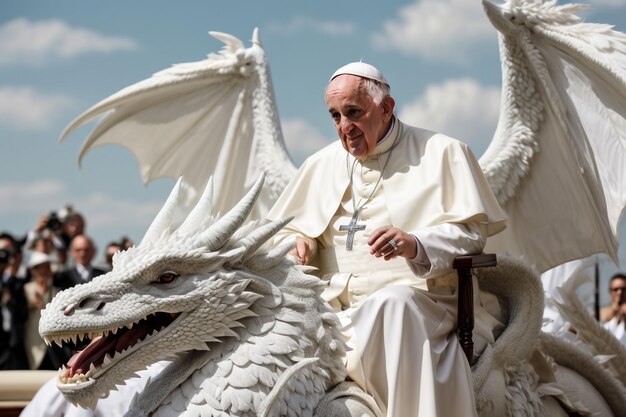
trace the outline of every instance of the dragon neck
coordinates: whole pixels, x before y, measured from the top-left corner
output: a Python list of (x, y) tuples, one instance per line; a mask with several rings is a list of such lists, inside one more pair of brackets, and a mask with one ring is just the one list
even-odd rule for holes
[[(239, 320), (242, 327), (234, 329), (235, 335), (228, 337), (220, 337), (218, 342), (209, 343), (210, 352), (190, 352), (185, 359), (170, 365), (167, 372), (145, 389), (143, 403), (159, 404), (159, 415), (175, 415), (175, 411), (182, 403), (187, 411), (195, 408), (206, 410), (219, 414), (226, 413), (233, 416), (245, 410), (256, 413), (256, 408), (270, 393), (282, 374), (304, 357), (306, 348), (312, 343), (305, 333), (303, 323), (293, 319), (301, 316), (302, 312), (285, 304), (268, 307), (271, 303), (269, 294), (263, 294), (264, 298), (260, 299), (247, 308), (257, 315)], [(323, 379), (323, 375), (319, 375), (321, 389), (307, 394), (320, 397), (324, 394), (327, 384)], [(153, 397), (155, 392), (170, 393), (159, 398)], [(209, 399), (198, 402), (198, 398)], [(183, 375), (181, 369), (188, 370)], [(168, 389), (162, 389), (169, 385)]]

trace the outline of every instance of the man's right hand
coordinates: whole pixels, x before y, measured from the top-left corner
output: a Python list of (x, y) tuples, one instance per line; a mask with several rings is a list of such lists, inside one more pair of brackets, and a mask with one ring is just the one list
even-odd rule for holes
[(34, 230), (38, 233), (40, 233), (44, 231), (47, 227), (48, 221), (48, 216), (46, 215), (40, 215), (37, 221), (37, 223)]
[(298, 259), (301, 264), (306, 265), (310, 263), (315, 256), (317, 252), (317, 241), (314, 239), (303, 237), (298, 236), (296, 239), (296, 244), (294, 249), (289, 253)]

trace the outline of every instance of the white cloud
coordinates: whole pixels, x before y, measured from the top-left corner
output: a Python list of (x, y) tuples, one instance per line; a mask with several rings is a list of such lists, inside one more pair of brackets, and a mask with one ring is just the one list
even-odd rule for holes
[(75, 103), (73, 99), (62, 95), (48, 95), (42, 94), (29, 87), (0, 87), (0, 126), (4, 125), (12, 129), (22, 131), (35, 131), (45, 129), (51, 126), (55, 120), (66, 110), (73, 108)]
[(113, 226), (135, 226), (138, 224), (144, 225), (143, 230), (145, 231), (165, 201), (165, 195), (163, 201), (143, 202), (125, 200), (121, 200), (101, 193), (93, 193), (76, 200), (75, 206), (85, 213), (89, 221), (90, 228), (104, 229)]
[(0, 66), (23, 64), (35, 65), (44, 63), (54, 59), (61, 59), (70, 58), (84, 53), (99, 52), (106, 53), (121, 50), (132, 50), (137, 49), (138, 45), (133, 39), (122, 37), (106, 36), (84, 28), (69, 27), (65, 22), (57, 19), (34, 22), (21, 17), (10, 21), (0, 27)]
[(500, 88), (481, 86), (475, 79), (461, 79), (449, 80), (443, 83), (428, 86), (423, 94), (413, 101), (403, 106), (398, 113), (400, 119), (409, 124), (444, 133), (467, 143), (478, 156), (484, 151), (491, 140), (497, 124), (500, 104)]
[(356, 31), (356, 26), (350, 22), (328, 21), (319, 20), (311, 17), (303, 16), (294, 16), (291, 20), (279, 23), (275, 22), (269, 25), (269, 30), (283, 34), (289, 34), (297, 32), (310, 30), (316, 32), (331, 35), (350, 35)]
[[(65, 203), (62, 196), (66, 190), (64, 184), (58, 181), (45, 179), (39, 181), (19, 183), (8, 183), (0, 184), (0, 214), (6, 215), (7, 214), (20, 211), (26, 211), (37, 215), (42, 214), (47, 208), (60, 207)], [(35, 219), (32, 220), (34, 225)]]
[(395, 18), (384, 22), (382, 31), (373, 35), (372, 40), (374, 46), (383, 49), (397, 50), (408, 56), (418, 55), (428, 59), (442, 59), (448, 61), (461, 61), (468, 57), (468, 47), (488, 39), (496, 39), (495, 31), (486, 17), (482, 7), (477, 0), (418, 0), (412, 4), (401, 8)]
[(304, 159), (332, 142), (336, 138), (329, 138), (325, 136), (318, 130), (312, 126), (306, 121), (302, 119), (290, 119), (282, 122), (282, 127), (284, 134), (286, 144), (290, 154), (297, 165), (300, 165)]
[(62, 181), (46, 179), (12, 183), (0, 183), (0, 216), (14, 220), (9, 224), (1, 224), (2, 229), (9, 227), (15, 232), (22, 233), (35, 225), (38, 216), (61, 209), (68, 204), (84, 215), (87, 223), (87, 231), (100, 245), (104, 245), (107, 241), (126, 235), (137, 239), (141, 238), (162, 205), (164, 201), (149, 201), (127, 200), (97, 192), (80, 196), (76, 195)]
[(626, 0), (588, 0), (588, 3), (595, 5), (607, 7), (615, 7), (617, 8), (622, 7), (626, 7)]

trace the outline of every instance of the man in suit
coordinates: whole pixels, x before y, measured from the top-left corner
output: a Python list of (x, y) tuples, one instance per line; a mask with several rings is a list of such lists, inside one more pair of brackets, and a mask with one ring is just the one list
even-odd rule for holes
[(21, 249), (19, 244), (11, 234), (4, 232), (0, 234), (0, 370), (28, 369), (28, 363), (24, 346), (24, 328), (28, 315), (28, 311), (24, 294), (24, 287), (25, 279), (17, 274), (21, 263)]
[(61, 289), (65, 289), (81, 283), (90, 281), (96, 276), (104, 274), (106, 271), (91, 265), (91, 263), (96, 251), (92, 240), (86, 235), (78, 235), (71, 241), (70, 253), (74, 261), (74, 266), (55, 275), (54, 284)]

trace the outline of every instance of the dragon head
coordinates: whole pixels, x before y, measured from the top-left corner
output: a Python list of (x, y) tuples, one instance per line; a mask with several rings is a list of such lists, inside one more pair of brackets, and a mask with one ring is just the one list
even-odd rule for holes
[(574, 13), (587, 7), (585, 5), (575, 4), (557, 5), (557, 0), (509, 0), (501, 4), (494, 3), (490, 0), (483, 0), (483, 6), (488, 17), (497, 30), (504, 35), (511, 35), (523, 29), (531, 29), (537, 25), (542, 25), (553, 26), (578, 23), (581, 20)]
[(201, 61), (175, 64), (171, 67), (158, 72), (154, 75), (158, 77), (161, 75), (187, 78), (196, 76), (202, 74), (209, 76), (213, 75), (236, 76), (247, 78), (258, 72), (263, 70), (268, 67), (268, 61), (260, 39), (258, 28), (255, 28), (252, 36), (252, 45), (249, 47), (245, 47), (244, 43), (236, 37), (226, 33), (214, 31), (208, 32), (211, 36), (224, 43), (224, 45), (218, 53), (212, 53), (208, 54), (206, 59)]
[(212, 194), (211, 181), (198, 203), (182, 222), (175, 222), (179, 205), (181, 183), (180, 179), (139, 245), (114, 256), (112, 271), (93, 280), (61, 292), (43, 309), (39, 327), (40, 333), (47, 343), (90, 342), (86, 348), (73, 356), (67, 365), (60, 370), (57, 385), (68, 399), (83, 406), (94, 407), (97, 397), (106, 397), (111, 389), (154, 362), (176, 356), (191, 350), (210, 350), (210, 344), (224, 337), (236, 336), (233, 328), (240, 326), (239, 319), (255, 315), (247, 308), (262, 295), (246, 291), (250, 280), (236, 272), (248, 263), (263, 262), (274, 252), (281, 252), (282, 256), (273, 255), (272, 259), (283, 258), (289, 248), (279, 247), (268, 253), (258, 249), (287, 222), (277, 222), (258, 227), (252, 223), (241, 227), (259, 194), (263, 181), (262, 177), (234, 208), (218, 220), (210, 215)]

